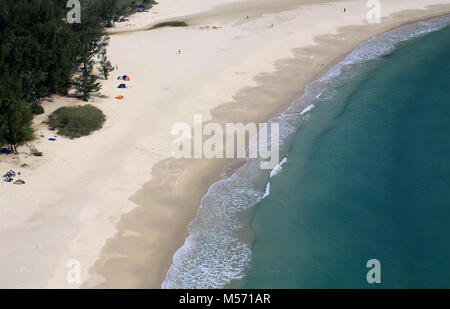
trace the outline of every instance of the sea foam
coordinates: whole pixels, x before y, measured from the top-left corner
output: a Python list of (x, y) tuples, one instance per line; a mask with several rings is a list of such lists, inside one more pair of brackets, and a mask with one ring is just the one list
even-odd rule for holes
[[(189, 226), (189, 234), (183, 246), (174, 254), (173, 263), (162, 286), (164, 288), (223, 288), (233, 280), (242, 279), (251, 261), (251, 246), (240, 239), (241, 232), (250, 230), (247, 222), (241, 218), (270, 193), (270, 178), (279, 173), (287, 159), (285, 158), (270, 172), (259, 169), (259, 161), (255, 159), (249, 160), (229, 177), (212, 185), (206, 195), (202, 198), (200, 207), (196, 218)], [(358, 68), (369, 61), (388, 55), (393, 52), (400, 42), (406, 41), (440, 29), (450, 24), (450, 15), (428, 21), (405, 26), (377, 36), (361, 44), (351, 53), (327, 72), (320, 78), (306, 85), (304, 93), (295, 100), (291, 104), (282, 114), (270, 120), (280, 124), (280, 151), (286, 153), (288, 149), (288, 139), (296, 131), (312, 109), (322, 101), (331, 98), (334, 93), (334, 89), (359, 72)]]
[(270, 179), (281, 172), (282, 168), (282, 165), (287, 162), (287, 155), (281, 162), (277, 164), (277, 165), (270, 173), (269, 181), (267, 182), (265, 191), (263, 195), (263, 199), (267, 197), (270, 193)]

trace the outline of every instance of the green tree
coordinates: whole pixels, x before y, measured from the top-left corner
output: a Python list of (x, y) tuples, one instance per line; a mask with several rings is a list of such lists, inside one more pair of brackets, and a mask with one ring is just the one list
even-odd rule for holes
[(40, 98), (56, 93), (61, 94), (66, 94), (74, 67), (78, 67), (79, 61), (78, 57), (79, 45), (78, 34), (72, 30), (72, 26), (62, 21), (64, 1), (60, 0), (41, 0), (37, 1), (17, 0), (1, 0), (0, 5), (0, 70), (6, 63), (11, 72), (18, 76), (22, 81), (23, 92), (27, 101), (36, 102)]
[(101, 88), (100, 82), (97, 82), (97, 77), (92, 74), (92, 65), (90, 64), (87, 71), (83, 71), (79, 76), (74, 79), (73, 84), (76, 92), (84, 101), (88, 101), (89, 97), (93, 94), (98, 92)]
[[(82, 0), (82, 23), (68, 24), (65, 20), (67, 0), (0, 0), (0, 144), (9, 144), (14, 152), (17, 146), (24, 142), (32, 136), (31, 122), (32, 118), (31, 112), (41, 113), (42, 109), (39, 103), (41, 98), (55, 94), (67, 94), (69, 87), (74, 85), (81, 98), (86, 100), (91, 94), (100, 90), (100, 85), (92, 72), (95, 60), (99, 58), (102, 74), (107, 78), (112, 69), (111, 64), (106, 57), (105, 50), (110, 40), (104, 29), (104, 20), (114, 21), (121, 11), (117, 9), (118, 3), (123, 8), (132, 4), (132, 0)], [(73, 80), (73, 75), (80, 70), (81, 66), (82, 73)]]
[(117, 20), (119, 11), (118, 6), (118, 0), (101, 0), (101, 3), (100, 14), (104, 22), (108, 25), (114, 26), (114, 22)]
[(22, 98), (21, 91), (21, 84), (19, 79), (8, 74), (1, 74), (0, 79), (0, 140), (3, 143), (9, 144), (11, 150), (16, 153), (17, 151), (17, 146), (31, 139), (33, 134), (31, 127), (32, 121), (32, 115), (27, 102)]
[(99, 65), (101, 66), (99, 68), (101, 72), (106, 80), (108, 79), (110, 73), (115, 70), (115, 69), (111, 63), (108, 59), (106, 55), (106, 50), (101, 53)]
[(109, 43), (109, 36), (107, 36), (105, 30), (101, 24), (99, 17), (92, 12), (85, 12), (83, 15), (83, 22), (79, 24), (73, 24), (74, 30), (77, 36), (77, 43), (76, 45), (78, 57), (78, 61), (81, 65), (83, 70), (87, 72), (90, 64), (91, 64), (95, 56), (98, 55), (105, 50)]

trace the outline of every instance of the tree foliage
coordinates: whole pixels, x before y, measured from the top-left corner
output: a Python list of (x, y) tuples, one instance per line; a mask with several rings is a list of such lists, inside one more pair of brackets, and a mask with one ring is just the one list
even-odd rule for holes
[[(82, 1), (81, 23), (68, 24), (65, 19), (68, 9), (66, 8), (67, 0), (0, 0), (0, 145), (9, 144), (14, 151), (16, 146), (28, 140), (32, 135), (31, 125), (32, 113), (38, 113), (43, 112), (38, 106), (40, 99), (53, 94), (66, 95), (73, 84), (80, 93), (83, 99), (100, 89), (96, 79), (92, 72), (93, 63), (103, 52), (108, 45), (109, 39), (105, 32), (103, 21), (104, 17), (99, 14), (98, 0)], [(109, 1), (113, 4), (117, 1)]]
[(85, 106), (67, 107), (62, 107), (58, 109), (49, 116), (49, 125), (50, 129), (58, 131), (58, 134), (72, 138), (76, 138), (88, 135), (101, 128), (105, 120), (105, 117), (102, 111), (91, 105), (83, 105)]
[(99, 65), (100, 65), (99, 69), (100, 71), (103, 75), (106, 81), (108, 78), (110, 73), (116, 69), (114, 67), (108, 59), (106, 53), (106, 51), (103, 51), (100, 57)]
[(74, 79), (73, 84), (77, 94), (85, 101), (88, 101), (89, 97), (93, 94), (98, 92), (101, 88), (100, 82), (97, 82), (97, 77), (92, 74), (92, 66), (90, 63), (87, 70), (82, 72), (78, 77)]
[(108, 25), (114, 26), (114, 22), (117, 20), (119, 12), (120, 12), (118, 6), (118, 0), (101, 0), (101, 4), (100, 15), (105, 23)]
[(13, 152), (16, 152), (16, 145), (31, 139), (32, 135), (31, 123), (32, 121), (32, 114), (30, 110), (29, 105), (24, 99), (16, 94), (21, 93), (22, 87), (20, 80), (8, 72), (1, 72), (0, 77), (0, 144), (8, 144)]

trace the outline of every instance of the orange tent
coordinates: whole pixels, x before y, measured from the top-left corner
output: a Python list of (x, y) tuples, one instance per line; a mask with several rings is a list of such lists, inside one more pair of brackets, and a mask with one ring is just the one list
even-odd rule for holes
[(115, 98), (121, 100), (121, 99), (125, 98), (121, 95), (119, 95)]
[(130, 77), (128, 76), (126, 76), (124, 80), (126, 81), (130, 81)]

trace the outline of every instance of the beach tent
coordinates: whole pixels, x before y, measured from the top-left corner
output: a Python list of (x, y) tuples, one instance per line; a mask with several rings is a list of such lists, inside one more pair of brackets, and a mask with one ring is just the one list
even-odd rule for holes
[(119, 95), (115, 98), (121, 100), (121, 99), (125, 98), (121, 95)]
[(16, 173), (13, 171), (11, 170), (7, 172), (6, 171), (5, 175), (2, 176), (4, 181), (7, 182), (12, 182), (14, 177), (16, 176)]
[(50, 138), (47, 140), (52, 141), (56, 141), (56, 139), (54, 138)]
[(15, 177), (16, 175), (15, 171), (11, 170), (7, 171), (3, 176), (4, 177)]
[(124, 80), (126, 81), (130, 81), (130, 77), (128, 76), (124, 76)]
[(125, 84), (121, 84), (117, 87), (120, 88), (126, 88), (126, 85)]
[(18, 180), (17, 180), (13, 183), (17, 185), (21, 185), (25, 184), (25, 181), (24, 181), (20, 179)]
[(142, 4), (138, 6), (141, 8), (145, 8), (146, 7)]

